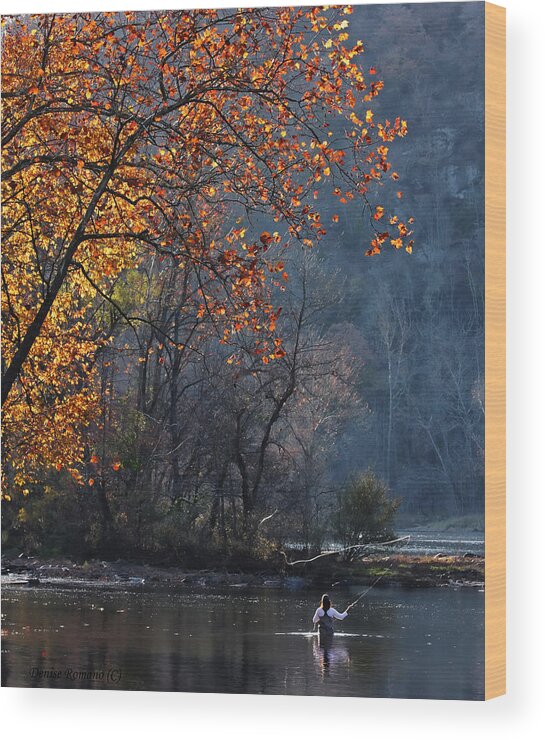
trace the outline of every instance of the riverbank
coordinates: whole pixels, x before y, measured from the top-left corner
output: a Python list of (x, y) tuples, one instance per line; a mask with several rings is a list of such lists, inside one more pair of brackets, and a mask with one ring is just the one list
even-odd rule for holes
[(76, 587), (83, 584), (113, 586), (153, 584), (160, 585), (209, 587), (224, 586), (239, 588), (250, 586), (298, 588), (315, 587), (323, 589), (335, 587), (369, 586), (379, 579), (376, 586), (432, 587), (443, 586), (484, 588), (484, 558), (470, 553), (459, 556), (437, 554), (433, 556), (396, 554), (388, 555), (382, 553), (351, 562), (344, 562), (326, 557), (313, 562), (289, 566), (285, 564), (253, 572), (209, 570), (190, 570), (175, 566), (165, 567), (119, 560), (113, 562), (94, 560), (77, 563), (65, 558), (9, 557), (2, 558), (2, 585)]

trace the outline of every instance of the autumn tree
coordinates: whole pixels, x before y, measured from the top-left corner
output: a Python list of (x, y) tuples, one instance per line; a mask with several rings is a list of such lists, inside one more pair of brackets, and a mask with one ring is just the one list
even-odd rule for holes
[[(55, 15), (5, 18), (3, 31), (2, 196), (3, 238), (2, 287), (3, 324), (2, 395), (6, 472), (19, 489), (25, 486), (40, 465), (65, 467), (81, 482), (80, 464), (91, 454), (85, 432), (99, 415), (98, 351), (110, 340), (107, 324), (98, 319), (102, 304), (109, 304), (130, 327), (148, 322), (146, 315), (126, 313), (116, 302), (115, 289), (124, 273), (151, 259), (169, 260), (193, 280), (185, 308), (194, 318), (215, 325), (221, 342), (236, 346), (243, 332), (254, 337), (253, 352), (265, 362), (283, 357), (276, 327), (280, 308), (271, 301), (271, 283), (289, 279), (280, 260), (269, 257), (273, 243), (288, 248), (297, 241), (309, 247), (327, 231), (317, 207), (323, 193), (331, 193), (343, 203), (359, 198), (369, 217), (372, 255), (386, 243), (411, 251), (410, 225), (371, 200), (373, 186), (398, 177), (388, 161), (389, 143), (407, 132), (404, 120), (375, 122), (370, 103), (384, 85), (370, 68), (368, 77), (361, 66), (362, 42), (348, 37), (348, 8), (290, 8)], [(170, 324), (152, 333), (174, 349), (190, 351)], [(257, 234), (250, 227), (252, 214), (261, 214), (271, 225)]]

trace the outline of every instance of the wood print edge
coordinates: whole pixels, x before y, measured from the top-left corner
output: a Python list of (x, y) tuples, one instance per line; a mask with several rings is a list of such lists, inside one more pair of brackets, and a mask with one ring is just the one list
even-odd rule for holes
[(505, 230), (505, 108), (506, 104), (505, 89), (505, 8), (485, 2), (485, 557), (485, 699), (501, 696), (506, 690), (506, 617), (505, 594), (506, 585), (505, 522), (505, 327), (505, 267), (506, 253)]

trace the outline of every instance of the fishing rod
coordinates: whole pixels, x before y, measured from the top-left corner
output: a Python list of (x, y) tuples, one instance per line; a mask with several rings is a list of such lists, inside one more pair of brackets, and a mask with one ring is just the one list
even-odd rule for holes
[[(394, 564), (390, 564), (373, 582), (373, 583), (356, 598), (356, 600), (347, 606), (344, 611), (346, 612), (353, 607), (383, 578), (392, 568)], [(318, 631), (318, 624), (316, 623), (313, 627), (313, 632)]]
[(353, 607), (380, 581), (392, 568), (394, 564), (390, 564), (373, 582), (370, 586), (359, 595), (354, 602), (353, 602), (346, 607), (345, 612), (346, 612)]

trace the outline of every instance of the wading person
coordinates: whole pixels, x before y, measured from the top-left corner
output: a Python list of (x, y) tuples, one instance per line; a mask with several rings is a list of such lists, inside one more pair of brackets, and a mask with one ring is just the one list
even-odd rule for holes
[(319, 635), (321, 644), (332, 640), (334, 633), (334, 619), (343, 620), (348, 616), (349, 606), (344, 613), (340, 613), (332, 607), (329, 595), (325, 594), (322, 597), (320, 606), (317, 608), (313, 618), (313, 624), (318, 626)]

